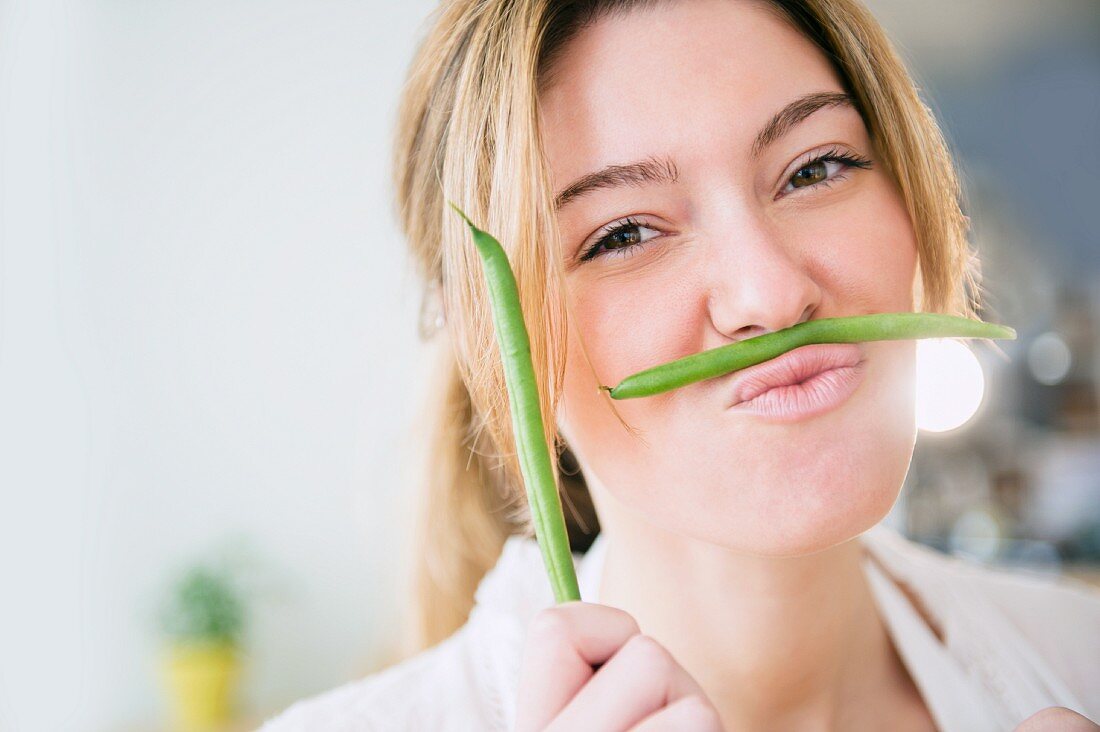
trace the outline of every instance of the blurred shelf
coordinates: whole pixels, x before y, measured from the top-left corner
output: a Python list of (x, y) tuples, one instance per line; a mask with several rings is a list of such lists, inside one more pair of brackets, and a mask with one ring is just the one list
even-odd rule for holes
[[(241, 719), (222, 726), (204, 730), (204, 732), (255, 732), (266, 719)], [(167, 724), (150, 726), (136, 725), (120, 728), (115, 732), (178, 732), (180, 731)]]
[(1100, 589), (1100, 564), (1091, 564), (1081, 563), (1079, 564), (1067, 564), (1063, 566), (1062, 573), (1069, 577), (1083, 581)]

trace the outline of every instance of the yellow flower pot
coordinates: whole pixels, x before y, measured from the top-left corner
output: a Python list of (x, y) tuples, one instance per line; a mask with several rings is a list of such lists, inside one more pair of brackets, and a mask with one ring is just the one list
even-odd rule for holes
[(165, 684), (169, 692), (173, 730), (177, 732), (211, 732), (225, 727), (233, 718), (234, 697), (240, 674), (240, 659), (237, 648), (229, 644), (212, 642), (208, 643), (177, 643), (169, 648), (164, 660), (163, 672)]

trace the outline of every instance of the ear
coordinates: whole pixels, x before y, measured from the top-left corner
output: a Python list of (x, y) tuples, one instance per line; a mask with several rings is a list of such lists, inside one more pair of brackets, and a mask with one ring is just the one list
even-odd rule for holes
[(562, 475), (571, 477), (578, 475), (580, 468), (579, 463), (566, 441), (559, 431), (555, 439), (555, 443), (558, 455), (558, 466)]

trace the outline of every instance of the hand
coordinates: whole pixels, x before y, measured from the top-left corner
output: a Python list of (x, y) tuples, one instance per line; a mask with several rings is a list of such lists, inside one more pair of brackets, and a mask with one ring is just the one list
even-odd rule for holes
[(1073, 711), (1063, 707), (1048, 707), (1026, 719), (1016, 728), (1015, 732), (1097, 732), (1100, 727), (1085, 717)]
[(599, 604), (571, 602), (541, 611), (532, 622), (526, 639), (518, 699), (516, 732), (583, 730), (651, 732), (659, 730), (702, 732), (722, 732), (719, 715), (699, 686), (664, 647), (648, 636), (642, 635), (636, 622), (627, 612)]

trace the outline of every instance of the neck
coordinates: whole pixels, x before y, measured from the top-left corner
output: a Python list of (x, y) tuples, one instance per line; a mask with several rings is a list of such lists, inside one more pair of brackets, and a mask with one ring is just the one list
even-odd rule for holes
[(900, 697), (911, 696), (912, 683), (896, 655), (876, 606), (861, 566), (862, 547), (856, 539), (811, 555), (791, 558), (770, 558), (739, 554), (716, 545), (665, 532), (639, 519), (605, 523), (607, 550), (600, 587), (600, 602), (624, 609), (635, 617), (643, 632), (661, 642), (702, 687), (721, 714), (726, 730), (881, 728), (886, 719), (874, 719), (878, 710), (888, 711)]

